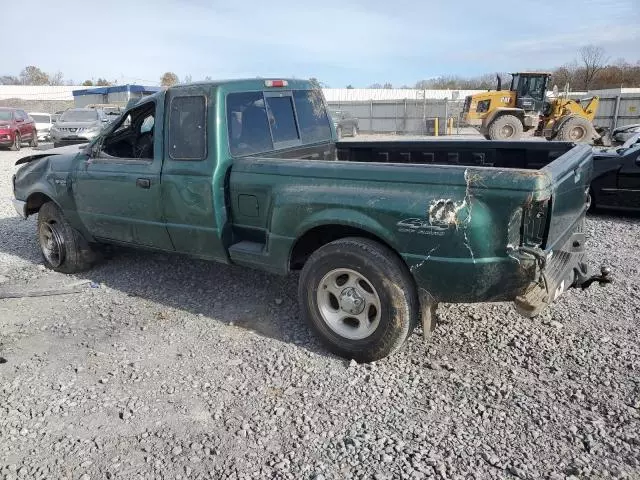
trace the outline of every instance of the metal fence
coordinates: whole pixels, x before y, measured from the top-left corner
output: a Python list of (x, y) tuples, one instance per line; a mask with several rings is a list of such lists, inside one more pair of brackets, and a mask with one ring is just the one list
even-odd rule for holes
[[(327, 102), (330, 109), (348, 112), (359, 120), (359, 130), (364, 133), (385, 133), (407, 135), (435, 135), (436, 124), (439, 135), (463, 133), (469, 133), (469, 128), (462, 131), (461, 114), (464, 103), (463, 99), (459, 100), (434, 100), (430, 99), (418, 100), (408, 99), (404, 100), (384, 100)], [(599, 109), (594, 121), (595, 125), (612, 129), (629, 124), (640, 123), (640, 94), (623, 94), (615, 96), (608, 96), (600, 99)]]
[(434, 135), (437, 128), (439, 134), (453, 133), (457, 128), (463, 101), (439, 100), (419, 100), (405, 99), (403, 100), (381, 100), (359, 101), (328, 102), (329, 109), (348, 112), (358, 119), (360, 131), (366, 133), (388, 133), (410, 135)]

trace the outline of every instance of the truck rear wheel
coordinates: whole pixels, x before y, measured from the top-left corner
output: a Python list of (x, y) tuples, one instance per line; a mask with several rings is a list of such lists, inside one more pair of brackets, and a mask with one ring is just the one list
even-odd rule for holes
[(52, 202), (43, 203), (39, 211), (37, 224), (38, 232), (38, 239), (45, 266), (53, 270), (64, 273), (74, 273), (83, 271), (88, 269), (97, 261), (98, 257), (96, 253), (77, 230), (72, 228), (56, 204)]
[(379, 243), (364, 238), (345, 238), (330, 243), (315, 251), (305, 264), (300, 277), (299, 288), (300, 307), (305, 318), (326, 346), (335, 354), (361, 362), (369, 362), (383, 358), (395, 352), (403, 345), (415, 326), (419, 316), (417, 292), (412, 278), (406, 266), (395, 253)]
[(488, 130), (489, 136), (491, 140), (517, 140), (523, 134), (523, 125), (519, 118), (513, 115), (502, 115), (492, 121), (492, 122)]
[(556, 140), (580, 143), (584, 142), (591, 143), (593, 136), (593, 126), (587, 119), (580, 117), (574, 117), (567, 120), (562, 124), (557, 133)]

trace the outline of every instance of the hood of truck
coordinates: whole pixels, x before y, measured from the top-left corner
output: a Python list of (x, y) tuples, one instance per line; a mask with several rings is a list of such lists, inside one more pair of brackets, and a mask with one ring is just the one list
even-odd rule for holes
[(72, 159), (88, 144), (75, 144), (61, 147), (42, 150), (37, 153), (24, 157), (18, 160), (15, 164), (16, 166), (32, 162), (36, 160), (50, 156), (71, 155)]

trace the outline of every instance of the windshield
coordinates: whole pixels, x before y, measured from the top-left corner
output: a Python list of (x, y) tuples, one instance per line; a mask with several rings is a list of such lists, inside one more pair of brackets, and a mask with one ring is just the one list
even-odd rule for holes
[(47, 115), (42, 115), (30, 114), (31, 118), (37, 123), (50, 123), (50, 117)]
[(64, 112), (60, 118), (60, 121), (65, 122), (76, 122), (93, 121), (98, 120), (98, 115), (96, 111), (88, 110), (69, 110)]
[(0, 120), (11, 120), (12, 116), (12, 112), (10, 111), (0, 111)]

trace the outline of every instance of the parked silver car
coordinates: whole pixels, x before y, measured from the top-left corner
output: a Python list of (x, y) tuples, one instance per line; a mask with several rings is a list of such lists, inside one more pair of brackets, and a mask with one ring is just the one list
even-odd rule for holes
[(55, 147), (72, 144), (87, 143), (95, 137), (109, 121), (107, 117), (102, 110), (98, 109), (78, 108), (73, 108), (65, 111), (54, 125), (50, 128), (50, 135), (53, 141)]

